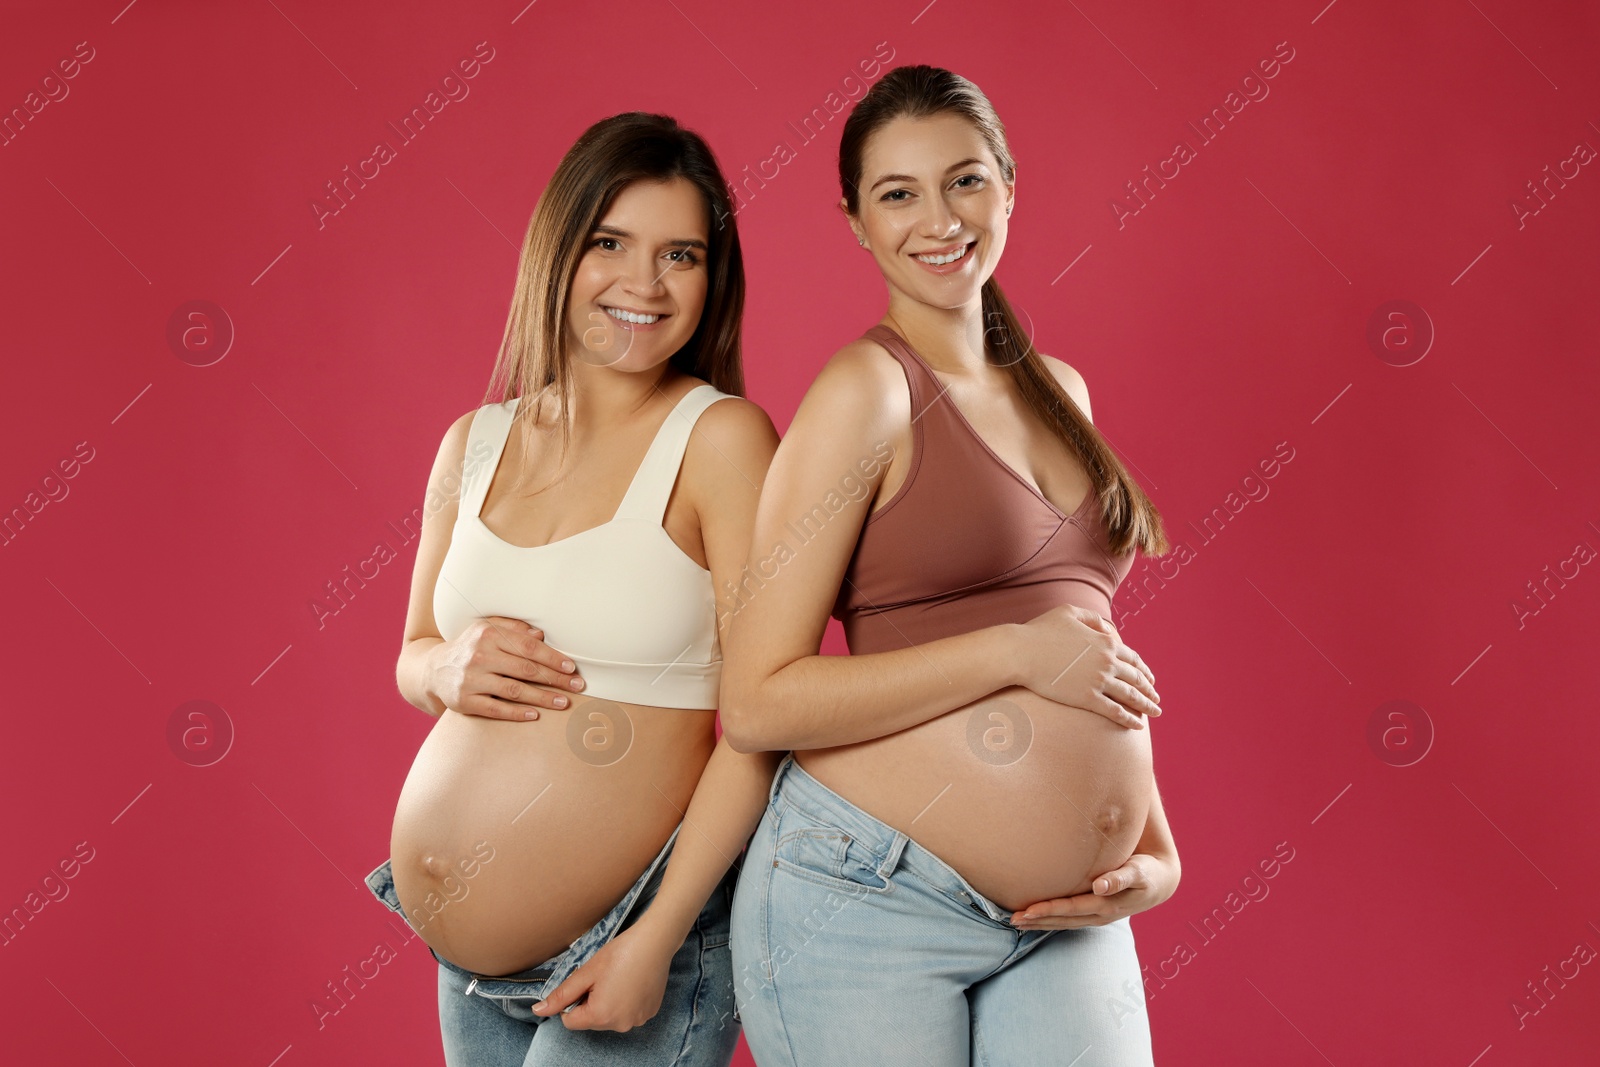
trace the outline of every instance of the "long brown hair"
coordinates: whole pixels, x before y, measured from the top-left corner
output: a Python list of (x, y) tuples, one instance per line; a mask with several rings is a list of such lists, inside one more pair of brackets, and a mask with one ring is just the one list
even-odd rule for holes
[[(727, 184), (713, 153), (703, 138), (664, 115), (635, 111), (615, 115), (591, 125), (565, 154), (536, 203), (524, 240), (509, 316), (483, 403), (501, 403), (514, 397), (537, 397), (549, 390), (558, 400), (563, 450), (567, 444), (571, 372), (566, 340), (571, 285), (591, 234), (621, 191), (633, 182), (684, 179), (696, 186), (705, 198), (711, 224), (707, 250), (708, 290), (701, 317), (693, 335), (669, 360), (679, 371), (702, 379), (724, 393), (744, 396), (740, 337), (745, 290), (742, 256)], [(524, 443), (533, 436), (535, 419), (524, 423)]]
[[(1161, 555), (1170, 549), (1158, 511), (1069, 394), (1063, 389), (1033, 345), (993, 275), (981, 287), (985, 356), (1008, 370), (1028, 407), (1069, 446), (1088, 472), (1099, 494), (1110, 545), (1119, 554), (1134, 546), (1148, 554)], [(1014, 180), (1016, 166), (1001, 123), (990, 101), (973, 82), (948, 70), (928, 65), (906, 65), (889, 70), (856, 104), (843, 126), (838, 162), (841, 191), (851, 216), (859, 215), (859, 193), (865, 148), (872, 135), (896, 117), (921, 118), (952, 112), (970, 121), (984, 138), (1007, 184)]]

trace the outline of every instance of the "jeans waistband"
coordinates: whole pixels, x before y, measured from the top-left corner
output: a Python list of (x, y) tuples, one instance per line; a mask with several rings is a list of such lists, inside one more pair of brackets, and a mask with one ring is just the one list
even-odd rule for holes
[(1010, 910), (1002, 908), (981, 894), (957, 872), (935, 854), (904, 833), (875, 818), (807, 773), (789, 753), (780, 763), (769, 791), (769, 804), (780, 796), (791, 806), (828, 821), (868, 849), (880, 860), (876, 873), (886, 881), (898, 867), (909, 871), (940, 892), (1009, 927)]

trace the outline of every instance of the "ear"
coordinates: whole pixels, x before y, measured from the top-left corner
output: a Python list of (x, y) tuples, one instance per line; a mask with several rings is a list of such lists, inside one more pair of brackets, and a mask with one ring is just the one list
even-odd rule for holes
[(857, 237), (859, 243), (864, 244), (865, 238), (864, 232), (860, 228), (855, 218), (850, 212), (845, 198), (841, 197), (837, 205), (840, 211), (845, 217), (853, 235)]

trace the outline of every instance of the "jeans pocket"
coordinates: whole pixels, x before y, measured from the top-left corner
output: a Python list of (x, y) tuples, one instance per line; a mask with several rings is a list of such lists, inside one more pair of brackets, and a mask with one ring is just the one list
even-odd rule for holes
[(881, 858), (847, 832), (810, 817), (789, 806), (780, 820), (780, 832), (774, 846), (773, 861), (776, 868), (804, 880), (855, 895), (866, 891), (881, 892), (890, 884), (876, 873)]
[(364, 880), (366, 885), (376, 898), (393, 912), (404, 917), (404, 912), (395, 890), (392, 873), (392, 860), (385, 860), (382, 864), (367, 875)]

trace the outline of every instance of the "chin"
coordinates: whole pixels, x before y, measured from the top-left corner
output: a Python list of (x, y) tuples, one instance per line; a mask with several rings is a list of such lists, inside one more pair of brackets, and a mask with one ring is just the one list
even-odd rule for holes
[(943, 288), (927, 293), (923, 301), (931, 306), (945, 310), (956, 310), (969, 305), (974, 301), (981, 298), (981, 285), (963, 286), (958, 290)]
[(660, 355), (647, 355), (642, 352), (630, 351), (629, 355), (614, 365), (615, 369), (630, 373), (642, 373), (656, 369), (667, 363), (682, 347), (684, 342), (664, 341), (659, 351)]

